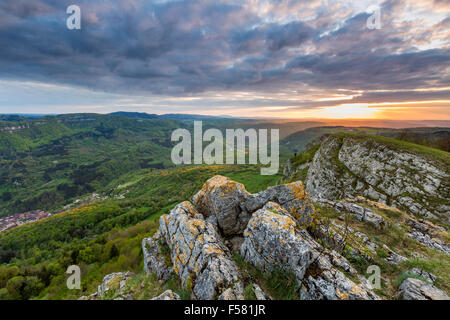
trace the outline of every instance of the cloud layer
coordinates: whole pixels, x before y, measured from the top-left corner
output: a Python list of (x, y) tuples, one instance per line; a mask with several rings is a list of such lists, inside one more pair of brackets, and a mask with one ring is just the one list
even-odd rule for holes
[[(283, 107), (295, 110), (318, 108), (337, 104), (329, 101), (347, 99), (355, 103), (366, 103), (449, 100), (450, 76), (450, 19), (448, 1), (387, 1), (375, 3), (381, 7), (381, 29), (367, 29), (366, 22), (371, 14), (365, 11), (375, 2), (371, 1), (354, 1), (234, 0), (222, 1), (212, 0), (160, 1), (132, 0), (124, 1), (78, 0), (82, 15), (82, 30), (67, 30), (66, 25), (66, 9), (74, 0), (17, 0), (0, 3), (0, 78), (11, 96), (21, 89), (16, 83), (25, 82), (47, 84), (120, 95), (120, 100), (129, 95), (131, 104), (140, 102), (154, 107), (157, 100), (160, 106), (196, 106), (198, 110), (211, 106), (226, 109), (240, 108)], [(0, 98), (0, 107), (4, 108), (14, 105), (5, 100)], [(120, 103), (111, 97), (103, 101), (114, 104)], [(23, 106), (33, 102), (22, 100)], [(187, 97), (203, 99), (182, 99)]]

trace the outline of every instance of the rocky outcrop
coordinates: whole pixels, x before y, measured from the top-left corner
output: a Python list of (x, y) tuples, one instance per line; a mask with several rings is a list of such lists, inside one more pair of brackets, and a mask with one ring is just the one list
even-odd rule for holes
[(237, 267), (231, 258), (229, 250), (224, 244), (222, 238), (211, 223), (205, 220), (203, 216), (194, 207), (190, 202), (183, 202), (175, 207), (168, 215), (163, 215), (160, 219), (160, 230), (163, 241), (169, 248), (174, 271), (180, 277), (183, 286), (192, 287), (192, 292), (194, 297), (200, 299), (215, 299), (230, 289), (226, 295), (232, 295), (238, 299), (243, 297), (243, 287), (239, 280), (239, 273)]
[(427, 281), (432, 284), (436, 281), (436, 276), (431, 273), (430, 273), (418, 268), (414, 268), (410, 270), (407, 273), (419, 276), (423, 278)]
[(428, 234), (422, 233), (417, 231), (413, 231), (407, 235), (411, 238), (415, 240), (428, 247), (431, 248), (441, 251), (447, 254), (450, 254), (450, 246), (449, 246), (442, 240), (438, 238), (433, 238)]
[(368, 260), (372, 260), (371, 254), (373, 255), (379, 247), (376, 243), (372, 242), (366, 234), (356, 231), (348, 225), (343, 225), (332, 220), (328, 225), (320, 224), (309, 230), (311, 235), (322, 244), (338, 252), (342, 252), (346, 249), (351, 256), (356, 257), (361, 256)]
[(306, 182), (306, 189), (311, 197), (338, 200), (360, 196), (398, 208), (411, 213), (431, 218), (439, 218), (447, 222), (449, 221), (450, 203), (450, 173), (440, 163), (416, 154), (411, 153), (370, 138), (362, 139), (350, 136), (337, 136), (331, 135), (325, 139), (316, 153), (308, 171)]
[(399, 288), (398, 294), (401, 299), (408, 300), (449, 300), (449, 298), (443, 291), (438, 289), (432, 285), (424, 281), (418, 279), (412, 278), (408, 278), (403, 281)]
[(444, 228), (435, 225), (429, 221), (421, 219), (417, 220), (411, 217), (406, 220), (406, 224), (410, 227), (411, 232), (407, 235), (412, 239), (413, 239), (430, 248), (438, 250), (447, 254), (450, 254), (450, 247), (442, 238), (442, 234), (446, 233), (446, 230)]
[(193, 203), (199, 212), (202, 212), (206, 219), (218, 227), (225, 236), (241, 234), (245, 228), (253, 212), (261, 208), (270, 201), (276, 202), (284, 208), (301, 224), (306, 224), (310, 222), (314, 213), (314, 206), (301, 181), (270, 187), (263, 191), (256, 194), (250, 194), (242, 184), (233, 181), (223, 176), (215, 176), (207, 181), (202, 188), (193, 198)]
[(158, 229), (153, 238), (149, 238), (143, 239), (142, 243), (142, 247), (144, 263), (144, 272), (152, 272), (156, 274), (158, 279), (163, 281), (167, 281), (174, 273), (171, 261), (169, 263), (161, 252), (162, 248), (162, 243), (160, 233)]
[(384, 218), (372, 210), (360, 205), (349, 199), (335, 202), (327, 199), (314, 199), (314, 202), (326, 206), (333, 208), (338, 212), (347, 212), (353, 215), (358, 221), (365, 222), (369, 223), (373, 225), (378, 229), (384, 228), (387, 224)]
[(151, 299), (152, 300), (181, 300), (180, 296), (172, 291), (173, 290), (166, 290), (165, 292), (160, 295), (156, 297)]
[(269, 202), (265, 207), (254, 213), (244, 233), (244, 242), (241, 248), (241, 254), (244, 259), (263, 271), (269, 271), (276, 267), (287, 269), (291, 271), (300, 279), (302, 279), (306, 270), (316, 256), (318, 245), (303, 229), (297, 229), (295, 221), (288, 215), (287, 211), (275, 203)]
[(340, 271), (335, 267), (349, 266), (348, 262), (343, 257), (334, 255), (322, 254), (314, 262), (310, 267), (305, 277), (302, 281), (302, 285), (300, 289), (300, 298), (306, 300), (320, 300), (324, 299), (331, 300), (374, 300), (379, 298), (372, 292), (372, 287), (364, 277), (358, 277), (358, 284), (348, 278)]
[[(357, 284), (347, 277), (343, 272), (348, 272), (356, 277), (357, 273), (345, 258), (335, 251), (325, 248), (314, 239), (302, 226), (314, 218), (314, 207), (301, 181), (283, 185), (275, 186), (256, 194), (249, 194), (243, 185), (221, 176), (215, 176), (207, 181), (200, 191), (193, 197), (193, 204), (186, 201), (174, 207), (168, 215), (161, 216), (159, 231), (152, 238), (143, 240), (145, 270), (155, 273), (160, 280), (168, 277), (172, 272), (179, 277), (183, 286), (191, 290), (193, 299), (213, 299), (228, 300), (243, 299), (244, 283), (243, 276), (231, 256), (230, 249), (241, 253), (244, 260), (263, 271), (270, 271), (276, 268), (287, 270), (295, 275), (303, 297), (327, 299), (376, 299), (367, 283)], [(267, 298), (259, 287), (253, 286), (258, 299)]]
[(314, 206), (301, 181), (297, 181), (292, 183), (274, 186), (267, 189), (259, 193), (251, 195), (245, 204), (245, 206), (249, 212), (253, 212), (263, 207), (267, 202), (274, 202), (278, 204), (288, 212), (301, 226), (310, 223), (314, 215)]
[[(102, 283), (98, 286), (97, 295), (98, 298), (104, 298), (107, 293), (111, 291), (115, 291), (119, 296), (123, 294), (126, 287), (126, 281), (136, 275), (130, 272), (116, 272), (118, 273), (107, 274), (103, 279)], [(121, 297), (124, 298), (129, 299), (129, 297)]]
[(193, 203), (198, 210), (203, 213), (206, 219), (216, 224), (225, 235), (236, 234), (242, 233), (246, 226), (250, 218), (250, 214), (246, 209), (244, 205), (250, 195), (242, 184), (233, 181), (223, 176), (214, 176), (205, 183), (202, 188), (193, 198)]
[(358, 285), (344, 275), (339, 269), (355, 275), (357, 271), (352, 268), (347, 260), (335, 251), (326, 249), (316, 242), (304, 229), (298, 228), (294, 220), (287, 211), (275, 203), (268, 203), (265, 207), (254, 213), (244, 233), (245, 239), (241, 249), (241, 253), (244, 259), (264, 271), (269, 271), (275, 268), (280, 268), (294, 273), (299, 284), (300, 296), (304, 299), (377, 299), (376, 295), (372, 293), (369, 285), (364, 281), (362, 285)]

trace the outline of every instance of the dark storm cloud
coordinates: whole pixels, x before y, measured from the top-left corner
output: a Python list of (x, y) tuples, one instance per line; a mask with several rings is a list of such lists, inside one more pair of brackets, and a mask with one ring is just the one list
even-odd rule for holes
[[(209, 0), (187, 1), (108, 1), (94, 0), (77, 1), (82, 11), (82, 30), (68, 30), (65, 25), (67, 16), (65, 10), (73, 1), (40, 0), (32, 1), (19, 0), (0, 3), (0, 79), (27, 80), (87, 87), (99, 91), (146, 94), (191, 95), (206, 91), (249, 90), (264, 92), (294, 89), (303, 84), (317, 88), (345, 88), (353, 90), (376, 89), (403, 89), (405, 98), (411, 93), (407, 89), (421, 87), (450, 86), (450, 81), (447, 69), (450, 64), (449, 48), (418, 49), (419, 44), (435, 32), (430, 28), (408, 34), (409, 24), (394, 27), (390, 24), (401, 7), (390, 1), (385, 4), (386, 11), (382, 30), (370, 30), (366, 28), (367, 13), (342, 15), (342, 11), (325, 10), (323, 6), (317, 7), (316, 20), (273, 19), (289, 11), (288, 5), (305, 5), (297, 1), (287, 1), (284, 7), (263, 13), (250, 6), (244, 1), (219, 1)], [(379, 94), (364, 95), (365, 102), (379, 101)], [(443, 94), (431, 92), (425, 96), (429, 100)], [(435, 22), (440, 28), (447, 23), (448, 19)], [(332, 21), (344, 19), (331, 29)], [(298, 102), (303, 106), (310, 107), (317, 104)]]

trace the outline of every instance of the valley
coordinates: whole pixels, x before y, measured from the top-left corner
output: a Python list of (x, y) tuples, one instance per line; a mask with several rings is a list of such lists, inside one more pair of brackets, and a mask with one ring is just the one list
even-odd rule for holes
[[(170, 133), (176, 128), (193, 129), (193, 118), (128, 115), (75, 114), (37, 118), (16, 118), (3, 121), (2, 127), (21, 127), (20, 129), (1, 131), (0, 207), (2, 219), (28, 212), (41, 212), (40, 221), (31, 216), (30, 221), (0, 233), (0, 299), (77, 299), (95, 293), (106, 275), (131, 272), (125, 289), (107, 290), (95, 299), (125, 298), (148, 299), (170, 290), (183, 299), (191, 299), (193, 293), (184, 280), (173, 274), (162, 283), (153, 272), (143, 272), (148, 261), (141, 245), (160, 228), (160, 218), (185, 201), (189, 201), (212, 176), (224, 176), (243, 185), (252, 194), (262, 193), (267, 201), (281, 202), (278, 195), (270, 195), (270, 187), (280, 188), (285, 184), (303, 181), (317, 219), (313, 225), (305, 225), (307, 236), (314, 245), (341, 254), (351, 268), (343, 273), (356, 284), (359, 276), (367, 276), (366, 268), (374, 263), (382, 269), (382, 287), (372, 292), (380, 299), (396, 298), (400, 286), (414, 268), (432, 273), (436, 289), (449, 293), (448, 264), (448, 192), (449, 156), (442, 141), (450, 136), (449, 128), (424, 128), (396, 129), (365, 127), (307, 126), (295, 131), (292, 122), (284, 128), (279, 122), (259, 121), (255, 127), (280, 128), (280, 158), (282, 165), (277, 175), (262, 176), (259, 165), (190, 165), (176, 166), (171, 163), (170, 152), (175, 143), (170, 141)], [(223, 250), (242, 275), (242, 296), (250, 300), (261, 294), (274, 299), (298, 299), (303, 294), (297, 290), (297, 282), (304, 276), (289, 268), (259, 269), (254, 257), (246, 256), (231, 244), (235, 241), (227, 235), (219, 235), (225, 239)], [(203, 118), (204, 128), (248, 128), (256, 122), (239, 119)], [(70, 290), (65, 286), (67, 266), (76, 264), (82, 269), (82, 290)], [(398, 162), (395, 157), (403, 159), (398, 165), (407, 172), (400, 178), (401, 171), (394, 168), (388, 169), (377, 184), (370, 177), (381, 173), (371, 170), (381, 166), (370, 161)], [(410, 202), (401, 201), (386, 191), (401, 178), (404, 184), (399, 189), (411, 188)], [(415, 182), (406, 167), (415, 172), (417, 177), (439, 179), (438, 187), (432, 191), (425, 182), (418, 180), (421, 195), (413, 192)], [(370, 211), (384, 220), (381, 230), (367, 222), (351, 210)], [(166, 250), (165, 261), (171, 264), (177, 259)], [(438, 146), (442, 149), (412, 143), (412, 141)], [(294, 214), (293, 219), (300, 226), (302, 220)], [(312, 296), (312, 279), (306, 286)], [(273, 210), (284, 216), (284, 209), (266, 209)], [(373, 150), (378, 150), (379, 156), (374, 156)], [(283, 289), (276, 284), (281, 281)], [(382, 189), (383, 180), (387, 189)]]

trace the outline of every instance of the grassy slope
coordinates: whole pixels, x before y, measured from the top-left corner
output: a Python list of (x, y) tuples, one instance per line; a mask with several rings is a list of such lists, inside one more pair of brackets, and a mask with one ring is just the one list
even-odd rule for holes
[(387, 145), (395, 150), (409, 152), (426, 158), (430, 160), (438, 162), (443, 167), (447, 169), (445, 170), (450, 170), (450, 153), (445, 151), (434, 148), (416, 144), (409, 142), (387, 137), (374, 135), (360, 134), (351, 133), (345, 132), (347, 133), (338, 133), (337, 136), (341, 138), (352, 138), (367, 141), (374, 141), (381, 144)]
[(316, 127), (296, 132), (282, 139), (280, 148), (283, 152), (292, 153), (297, 153), (305, 151), (305, 147), (314, 140), (325, 134), (335, 134), (344, 133), (368, 136), (375, 136), (391, 138), (397, 138), (403, 134), (408, 138), (419, 141), (423, 145), (435, 145), (436, 140), (450, 135), (450, 128), (414, 128), (406, 130), (398, 129), (359, 127), (352, 127), (328, 126), (326, 127)]
[[(379, 214), (388, 222), (389, 226), (381, 230), (376, 228), (370, 224), (358, 221), (349, 215), (346, 220), (349, 227), (353, 228), (355, 232), (361, 232), (367, 235), (371, 241), (379, 246), (374, 255), (367, 250), (366, 253), (370, 258), (360, 257), (358, 260), (342, 251), (359, 273), (367, 277), (371, 274), (366, 274), (367, 268), (371, 265), (375, 265), (380, 266), (382, 279), (382, 290), (377, 290), (377, 294), (385, 298), (395, 298), (396, 292), (401, 282), (405, 277), (410, 276), (407, 271), (415, 267), (423, 269), (436, 275), (437, 279), (435, 285), (450, 294), (450, 275), (447, 270), (450, 265), (450, 257), (444, 253), (424, 246), (407, 236), (408, 228), (404, 221), (408, 216), (406, 213), (394, 211), (387, 209), (380, 209), (366, 204), (366, 206)], [(345, 224), (337, 218), (342, 215), (332, 209), (316, 206), (322, 223), (328, 223), (333, 220), (338, 223)], [(397, 265), (390, 264), (385, 259), (387, 255), (387, 251), (381, 247), (386, 245), (397, 253), (407, 258), (408, 260)], [(353, 241), (348, 240), (347, 243), (357, 243), (359, 239), (351, 234), (347, 236)]]

